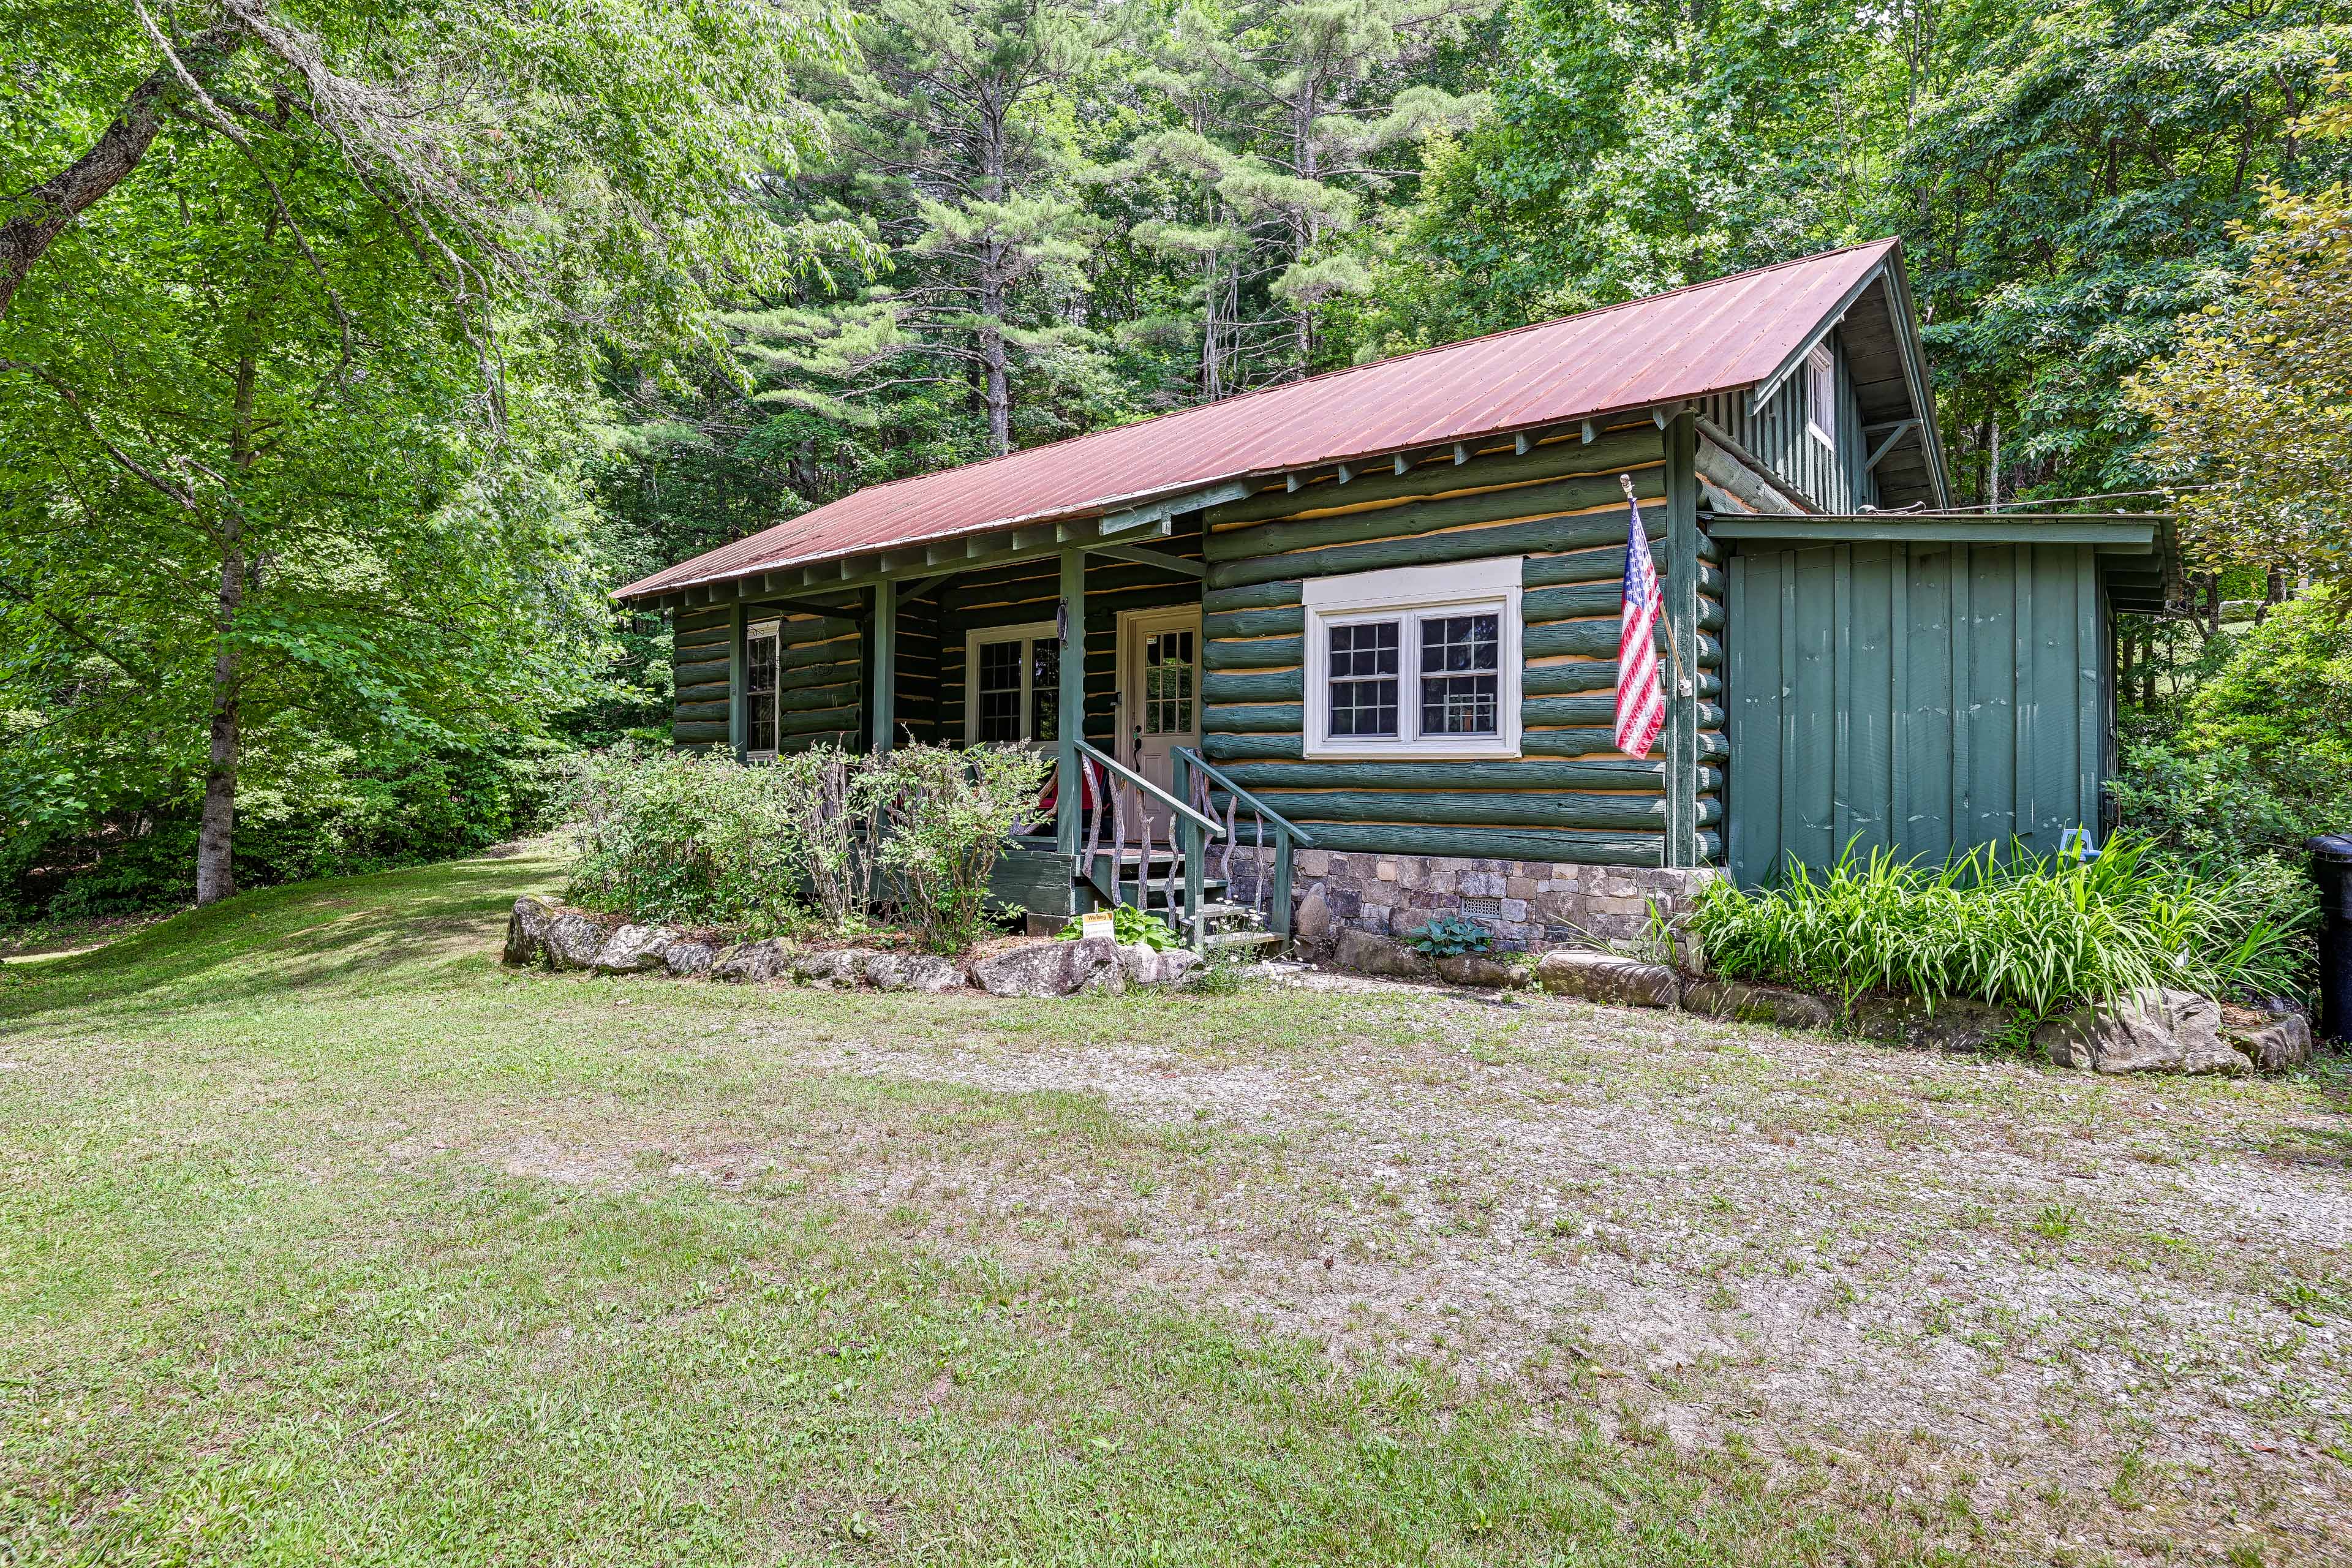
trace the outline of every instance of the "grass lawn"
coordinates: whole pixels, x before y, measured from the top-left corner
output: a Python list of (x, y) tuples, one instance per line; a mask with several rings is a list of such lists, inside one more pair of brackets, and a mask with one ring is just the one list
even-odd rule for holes
[(2261, 1084), (2116, 1084), (1547, 999), (1510, 1005), (1393, 988), (1006, 1002), (506, 973), (494, 962), (507, 904), (562, 873), (538, 852), (247, 895), (83, 953), (0, 967), (0, 1563), (1766, 1563), (2346, 1560), (2352, 1127), (2340, 1074)]

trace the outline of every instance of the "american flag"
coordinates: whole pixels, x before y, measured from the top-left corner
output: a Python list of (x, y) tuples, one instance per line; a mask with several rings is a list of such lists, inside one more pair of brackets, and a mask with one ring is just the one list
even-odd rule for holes
[(1645, 531), (1630, 479), (1622, 477), (1631, 515), (1622, 584), (1619, 667), (1613, 743), (1629, 756), (1646, 757), (1664, 725), (1665, 709), (1654, 633), (1663, 613), (1663, 594), (1654, 569)]

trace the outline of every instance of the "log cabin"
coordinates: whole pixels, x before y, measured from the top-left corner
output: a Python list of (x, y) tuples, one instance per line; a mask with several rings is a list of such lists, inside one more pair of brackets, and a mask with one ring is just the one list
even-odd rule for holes
[[(675, 742), (755, 761), (814, 744), (1012, 743), (1051, 751), (1064, 788), (1000, 865), (997, 893), (1045, 922), (1108, 901), (1145, 901), (1206, 929), (1208, 908), (1246, 900), (1276, 937), (1341, 924), (1406, 932), (1442, 910), (1484, 921), (1506, 948), (1622, 937), (1715, 875), (1755, 884), (1791, 861), (1821, 867), (1851, 847), (1937, 859), (1984, 843), (2054, 849), (2068, 828), (2097, 828), (2114, 757), (2112, 615), (2162, 602), (2160, 518), (1956, 510), (1898, 241), (1833, 251), (1536, 325), (1330, 373), (952, 469), (874, 486), (628, 585), (618, 597), (675, 625)], [(1630, 481), (1663, 585), (1666, 726), (1650, 755), (1622, 755), (1612, 740)]]

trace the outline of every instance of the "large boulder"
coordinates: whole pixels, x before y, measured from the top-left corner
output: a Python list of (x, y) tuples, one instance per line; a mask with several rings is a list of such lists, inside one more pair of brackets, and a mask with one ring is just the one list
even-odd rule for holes
[(1332, 962), (1339, 968), (1372, 975), (1403, 978), (1424, 978), (1433, 972), (1427, 957), (1394, 939), (1348, 926), (1339, 930)]
[(1082, 990), (1123, 991), (1125, 980), (1116, 941), (1107, 936), (1068, 942), (1051, 939), (1008, 949), (977, 961), (970, 967), (972, 981), (992, 994), (1003, 996), (1061, 996)]
[(2221, 1038), (2221, 1010), (2215, 1001), (2189, 993), (2151, 987), (2114, 1001), (2082, 1006), (2048, 1021), (2035, 1030), (2033, 1039), (2055, 1067), (2114, 1074), (2158, 1071), (2182, 1073), (2242, 1073), (2250, 1068), (2248, 1058)]
[(1479, 988), (1507, 989), (1528, 984), (1533, 972), (1483, 954), (1463, 953), (1438, 957), (1433, 960), (1433, 967), (1439, 978), (1451, 984)]
[(1318, 948), (1330, 941), (1334, 926), (1334, 917), (1321, 885), (1318, 884), (1308, 891), (1295, 912), (1292, 933), (1295, 941)]
[(782, 971), (786, 960), (784, 944), (778, 939), (772, 939), (732, 945), (718, 955), (709, 970), (712, 977), (719, 980), (761, 982), (772, 979)]
[(865, 954), (859, 969), (865, 980), (879, 990), (888, 992), (939, 992), (961, 987), (965, 978), (961, 968), (950, 961), (936, 954), (871, 952)]
[(543, 952), (550, 966), (561, 970), (586, 970), (593, 968), (608, 937), (604, 927), (579, 910), (562, 910), (549, 924), (543, 942)]
[(691, 977), (707, 973), (711, 969), (718, 951), (709, 943), (697, 940), (684, 940), (674, 942), (665, 949), (661, 956), (663, 968), (672, 976)]
[(502, 958), (507, 964), (522, 966), (540, 962), (547, 956), (547, 938), (555, 921), (563, 913), (562, 905), (546, 895), (525, 895), (516, 899), (510, 917)]
[(2246, 1058), (2257, 1071), (2271, 1073), (2288, 1071), (2308, 1060), (2313, 1049), (2313, 1037), (2307, 1018), (2300, 1012), (2269, 1014), (2224, 1005), (2219, 1032), (2221, 1039)]
[(1959, 1052), (1981, 1051), (1998, 1046), (2016, 1030), (2017, 1015), (2010, 1008), (1977, 1001), (1948, 997), (1932, 1000), (1906, 993), (1865, 995), (1855, 1000), (1851, 1012), (1852, 1028), (1860, 1036), (1900, 1047)]
[(1669, 1008), (1678, 1005), (1681, 987), (1679, 978), (1673, 969), (1598, 951), (1563, 948), (1546, 952), (1536, 967), (1536, 982), (1547, 991), (1608, 1004)]
[(1789, 988), (1717, 977), (1705, 977), (1686, 981), (1682, 991), (1682, 1005), (1689, 1012), (1790, 1029), (1826, 1031), (1834, 1025), (1836, 1014), (1829, 1001), (1812, 994)]
[(663, 967), (666, 949), (680, 940), (680, 933), (667, 927), (625, 923), (608, 936), (593, 961), (594, 970), (606, 973), (627, 973), (650, 972)]
[(1202, 956), (1185, 946), (1159, 950), (1143, 942), (1118, 946), (1118, 959), (1126, 984), (1150, 987), (1164, 987), (1182, 984), (1203, 962)]

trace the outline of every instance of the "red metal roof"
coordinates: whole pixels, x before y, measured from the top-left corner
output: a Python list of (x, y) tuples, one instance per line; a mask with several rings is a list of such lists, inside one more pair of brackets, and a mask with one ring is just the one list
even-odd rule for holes
[(1343, 370), (942, 471), (870, 487), (630, 584), (619, 595), (628, 599), (868, 552), (1031, 523), (1092, 516), (1231, 480), (1727, 392), (1769, 378), (1898, 244), (1891, 238), (1769, 267), (1611, 307)]

